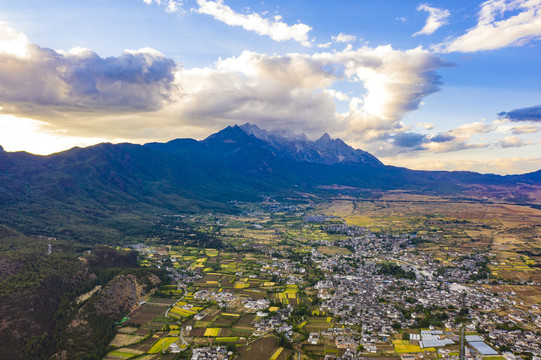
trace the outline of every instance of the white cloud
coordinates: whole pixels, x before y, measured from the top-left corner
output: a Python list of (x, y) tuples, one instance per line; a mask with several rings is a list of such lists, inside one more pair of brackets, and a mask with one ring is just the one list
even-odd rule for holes
[(426, 4), (420, 4), (416, 11), (425, 11), (429, 13), (429, 15), (423, 28), (417, 32), (413, 34), (413, 36), (422, 35), (429, 35), (434, 33), (438, 29), (443, 26), (449, 23), (446, 18), (450, 16), (449, 10), (445, 9), (440, 9), (432, 7)]
[[(481, 4), (481, 8), (478, 15), (478, 21), (476, 26), (470, 29), (463, 35), (459, 37), (442, 44), (436, 45), (434, 49), (441, 52), (473, 52), (485, 50), (492, 50), (512, 46), (520, 46), (530, 42), (541, 37), (541, 0), (490, 0)], [(513, 15), (506, 18), (503, 16), (510, 11)]]
[(523, 139), (517, 136), (508, 136), (498, 143), (502, 148), (515, 147), (521, 147), (525, 145), (527, 145), (526, 144)]
[(339, 101), (347, 101), (351, 100), (350, 96), (342, 92), (334, 90), (335, 89), (329, 89), (325, 90), (325, 92), (332, 96), (335, 99)]
[(81, 115), (125, 112), (154, 111), (159, 109), (170, 100), (175, 91), (174, 76), (178, 64), (153, 49), (127, 50), (117, 57), (102, 58), (89, 49), (75, 48), (68, 52), (58, 52), (29, 43), (25, 37), (9, 28), (0, 28), (0, 37), (6, 43), (11, 43), (16, 51), (0, 51), (0, 104), (2, 113), (51, 119), (59, 123), (63, 121), (72, 121), (75, 113)]
[(282, 21), (281, 16), (275, 16), (272, 18), (263, 18), (259, 13), (243, 14), (237, 13), (228, 6), (223, 3), (223, 0), (212, 1), (204, 0), (196, 0), (199, 6), (198, 13), (210, 15), (217, 20), (231, 26), (240, 26), (248, 31), (252, 31), (260, 35), (265, 35), (278, 42), (289, 40), (293, 40), (298, 42), (305, 46), (312, 46), (307, 34), (313, 29), (305, 24), (300, 23), (293, 25), (289, 25)]
[(425, 145), (425, 149), (432, 153), (444, 153), (453, 152), (471, 149), (486, 148), (491, 144), (485, 143), (468, 143), (469, 138), (462, 137), (458, 137), (446, 142), (430, 142)]
[(514, 126), (509, 129), (512, 133), (517, 135), (520, 134), (536, 133), (540, 131), (541, 131), (541, 127), (533, 125), (520, 125), (518, 126)]
[(29, 42), (27, 37), (23, 34), (10, 27), (7, 23), (0, 21), (0, 54), (6, 54), (15, 56), (21, 58), (25, 58), (28, 54), (28, 50)]
[(177, 0), (144, 0), (142, 1), (148, 5), (155, 4), (166, 7), (166, 12), (172, 13), (179, 12), (184, 12), (183, 7), (183, 1)]
[(472, 135), (484, 133), (488, 133), (495, 130), (493, 126), (485, 124), (484, 122), (473, 122), (475, 123), (470, 123), (462, 125), (450, 131), (449, 133), (454, 136), (461, 137), (471, 137)]
[(331, 69), (325, 70), (308, 56), (297, 54), (285, 56), (272, 56), (245, 51), (239, 56), (220, 60), (210, 67), (181, 70), (178, 77), (184, 94), (176, 102), (163, 112), (171, 116), (177, 116), (186, 124), (216, 129), (236, 123), (250, 122), (255, 123), (264, 128), (296, 128), (309, 133), (318, 134), (322, 129), (335, 127), (335, 105), (333, 97), (322, 90), (330, 86), (338, 77)]
[[(374, 48), (364, 47), (354, 50), (349, 48), (339, 52), (325, 52), (312, 54), (265, 55), (246, 51), (240, 56), (218, 61), (215, 65), (207, 68), (183, 70), (179, 75), (181, 86), (185, 94), (173, 108), (176, 114), (193, 123), (229, 124), (233, 121), (238, 122), (250, 121), (267, 128), (294, 127), (305, 132), (316, 134), (326, 131), (334, 131), (345, 139), (370, 144), (370, 140), (385, 138), (387, 133), (402, 130), (401, 118), (407, 113), (416, 109), (424, 97), (439, 89), (439, 77), (432, 71), (448, 64), (429, 52), (420, 48), (406, 51), (395, 50), (388, 46)], [(344, 81), (357, 86), (356, 94), (350, 96), (333, 89), (334, 84)], [(349, 101), (349, 111), (344, 114), (336, 114), (335, 101)]]
[(430, 130), (434, 128), (434, 124), (430, 123), (417, 123), (416, 125), (419, 127), (426, 128), (424, 129)]
[[(132, 139), (186, 136), (185, 129), (189, 129), (190, 134), (210, 132), (234, 123), (253, 122), (265, 128), (294, 128), (315, 136), (327, 131), (364, 147), (374, 147), (383, 142), (389, 144), (391, 134), (406, 130), (401, 120), (405, 114), (415, 110), (426, 96), (439, 90), (440, 79), (435, 70), (450, 64), (424, 49), (396, 50), (389, 46), (352, 48), (311, 54), (266, 55), (247, 51), (238, 56), (221, 60), (205, 68), (182, 69), (180, 65), (151, 48), (125, 52), (118, 57), (102, 58), (90, 50), (77, 48), (65, 53), (41, 48), (32, 44), (25, 44), (28, 58), (19, 58), (12, 54), (0, 54), (0, 104), (3, 113), (45, 121), (51, 128), (68, 131), (69, 135), (103, 137), (105, 133), (117, 138)], [(349, 103), (349, 111), (338, 114), (335, 106), (337, 101)], [(348, 82), (348, 95), (336, 90), (340, 82)]]
[(356, 41), (357, 37), (354, 35), (350, 35), (342, 33), (340, 33), (336, 36), (332, 36), (332, 40), (336, 42), (347, 43), (348, 43)]
[(328, 43), (318, 44), (317, 43), (317, 47), (320, 48), (329, 48), (332, 44), (332, 42), (326, 42)]
[(419, 48), (403, 51), (395, 50), (390, 46), (382, 46), (375, 48), (364, 47), (357, 50), (351, 50), (340, 53), (316, 55), (316, 57), (327, 57), (343, 64), (346, 80), (360, 82), (367, 93), (351, 99), (349, 112), (345, 116), (352, 130), (367, 140), (384, 137), (387, 132), (402, 128), (400, 121), (404, 115), (418, 108), (423, 98), (439, 90), (440, 78), (433, 70), (450, 65), (426, 50)]

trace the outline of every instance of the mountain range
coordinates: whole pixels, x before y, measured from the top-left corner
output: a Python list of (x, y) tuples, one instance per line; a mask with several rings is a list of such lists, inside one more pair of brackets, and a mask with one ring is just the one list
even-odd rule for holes
[(152, 222), (151, 217), (157, 214), (186, 213), (204, 210), (231, 211), (231, 201), (256, 201), (267, 195), (293, 197), (308, 193), (336, 196), (347, 193), (368, 196), (387, 190), (402, 190), (439, 195), (454, 196), (528, 204), (539, 206), (541, 202), (531, 196), (541, 185), (541, 171), (526, 174), (504, 176), (471, 172), (419, 171), (385, 165), (368, 152), (354, 149), (339, 139), (332, 139), (327, 133), (314, 142), (305, 136), (283, 131), (267, 131), (250, 124), (230, 126), (200, 141), (192, 139), (178, 139), (165, 143), (149, 143), (142, 145), (126, 143), (114, 144), (105, 143), (83, 148), (76, 148), (44, 157), (23, 152), (7, 152), (0, 148), (0, 222), (28, 234), (57, 236), (97, 242), (142, 234)]

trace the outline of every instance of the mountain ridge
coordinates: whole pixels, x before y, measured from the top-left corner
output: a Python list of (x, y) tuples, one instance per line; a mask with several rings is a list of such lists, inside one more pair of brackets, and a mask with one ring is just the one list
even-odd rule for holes
[(76, 148), (46, 156), (33, 155), (23, 152), (0, 152), (0, 210), (4, 215), (0, 222), (24, 233), (60, 236), (82, 240), (113, 239), (144, 233), (146, 227), (154, 221), (156, 214), (187, 213), (205, 210), (220, 211), (234, 211), (233, 201), (255, 201), (266, 195), (296, 197), (304, 193), (329, 193), (330, 189), (352, 188), (369, 194), (390, 190), (403, 190), (429, 194), (473, 197), (484, 200), (489, 191), (490, 198), (512, 199), (516, 203), (538, 203), (529, 195), (534, 193), (533, 188), (541, 188), (541, 171), (526, 174), (506, 176), (469, 172), (421, 171), (385, 165), (370, 154), (352, 148), (339, 139), (332, 139), (327, 133), (314, 142), (301, 135), (272, 133), (249, 124), (240, 126), (230, 126), (200, 141), (192, 139), (177, 139), (164, 143), (149, 143), (142, 145), (126, 143), (116, 144), (104, 143), (84, 148)]
[(348, 145), (340, 139), (333, 139), (326, 133), (322, 135), (317, 141), (311, 141), (303, 134), (296, 134), (283, 131), (279, 132), (275, 131), (273, 132), (261, 129), (255, 125), (247, 123), (239, 127), (247, 133), (265, 141), (285, 156), (290, 156), (298, 160), (331, 165), (342, 162), (351, 162), (368, 163), (376, 165), (384, 165), (376, 157), (369, 153), (359, 149), (355, 149)]

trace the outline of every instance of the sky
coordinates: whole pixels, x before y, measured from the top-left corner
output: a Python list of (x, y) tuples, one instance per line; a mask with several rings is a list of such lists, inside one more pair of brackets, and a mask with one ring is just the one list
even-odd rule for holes
[(325, 132), (380, 158), (385, 164), (432, 170), (467, 170), (485, 173), (510, 174), (530, 172), (541, 168), (541, 0), (437, 1), (384, 0), (282, 1), (206, 0), (20, 0), (0, 2), (0, 145), (7, 151), (24, 151), (43, 155), (100, 142), (127, 142), (142, 143), (188, 137), (202, 139), (227, 126), (249, 122), (267, 130), (286, 129), (317, 139)]

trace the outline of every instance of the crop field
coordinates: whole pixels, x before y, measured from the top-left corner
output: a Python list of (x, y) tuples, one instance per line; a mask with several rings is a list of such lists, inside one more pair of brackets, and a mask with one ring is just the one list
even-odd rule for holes
[(421, 349), (420, 345), (410, 344), (410, 342), (406, 340), (393, 340), (392, 343), (393, 343), (395, 352), (400, 354), (403, 353), (408, 353), (429, 352), (436, 352), (435, 348), (427, 348)]
[(311, 332), (318, 332), (331, 328), (335, 326), (335, 322), (334, 322), (332, 317), (312, 317), (314, 316), (307, 318), (306, 323), (301, 324), (306, 331)]
[(478, 251), (491, 251), (497, 257), (489, 265), (492, 276), (513, 281), (541, 281), (541, 269), (537, 266), (541, 261), (541, 226), (541, 211), (524, 206), (501, 204), (491, 204), (410, 194), (402, 192), (384, 194), (380, 200), (364, 201), (345, 199), (319, 205), (318, 211), (324, 214), (336, 216), (342, 218), (350, 225), (367, 227), (373, 230), (391, 233), (416, 233), (420, 236), (430, 236), (433, 241), (420, 247), (447, 265), (449, 261), (447, 254), (453, 249), (463, 253), (472, 253)]
[(223, 316), (223, 314), (217, 318), (212, 321), (211, 325), (217, 327), (228, 327), (230, 326), (238, 320), (238, 317), (232, 316)]
[(307, 353), (311, 353), (320, 356), (324, 357), (326, 355), (332, 355), (337, 356), (341, 351), (342, 353), (345, 351), (338, 349), (336, 346), (332, 345), (322, 344), (320, 345), (307, 345), (303, 346), (303, 350)]
[(269, 360), (277, 360), (281, 353), (282, 353), (284, 349), (285, 348), (281, 347), (277, 349), (272, 355)]
[(279, 350), (278, 341), (273, 337), (265, 337), (255, 341), (249, 345), (245, 347), (241, 348), (241, 352), (239, 360), (267, 360)]
[(219, 328), (207, 328), (203, 336), (213, 337), (217, 337), (220, 332), (221, 329)]
[(318, 251), (325, 255), (347, 255), (352, 254), (350, 253), (352, 252), (347, 249), (342, 247), (330, 246), (320, 246), (322, 247), (318, 247)]
[(531, 304), (541, 304), (541, 290), (538, 286), (520, 285), (494, 285), (490, 286), (491, 290), (496, 293), (509, 293), (514, 292), (516, 295), (516, 301), (523, 302)]
[(112, 351), (108, 353), (105, 359), (128, 359), (143, 354), (143, 352), (135, 350), (129, 349), (123, 348), (125, 349), (120, 349)]
[(223, 343), (236, 343), (238, 341), (238, 337), (216, 337), (216, 342)]
[[(325, 214), (344, 218), (349, 225), (354, 225), (375, 228), (390, 232), (422, 231), (433, 232), (441, 231), (453, 236), (464, 236), (463, 230), (454, 233), (443, 225), (455, 225), (464, 226), (477, 224), (484, 225), (501, 225), (506, 228), (515, 228), (519, 226), (533, 226), (541, 223), (541, 211), (523, 206), (496, 204), (492, 205), (471, 201), (456, 201), (448, 199), (403, 193), (395, 193), (389, 192), (380, 200), (363, 201), (343, 199), (319, 205), (318, 211)], [(472, 230), (477, 227), (471, 226)], [(435, 222), (430, 221), (440, 220)]]
[(167, 337), (157, 340), (153, 346), (147, 352), (147, 353), (152, 354), (158, 353), (162, 351), (162, 349), (166, 349), (172, 344), (179, 339), (175, 337)]
[(218, 256), (219, 253), (218, 250), (214, 249), (206, 249), (205, 251), (206, 255), (210, 257), (214, 257)]
[(149, 329), (159, 329), (164, 325), (157, 325), (153, 324), (153, 320), (164, 316), (165, 308), (162, 306), (153, 306), (148, 304), (144, 304), (129, 314), (127, 322), (131, 324), (136, 324), (141, 327), (138, 331), (142, 330), (141, 333), (144, 333), (144, 330)]
[(247, 314), (245, 315), (244, 315), (238, 320), (236, 324), (239, 326), (246, 326), (250, 325), (253, 320), (255, 319), (255, 315), (251, 314)]
[(126, 334), (118, 333), (115, 337), (111, 343), (111, 345), (119, 348), (134, 344), (141, 341), (141, 340), (145, 338), (143, 336)]

